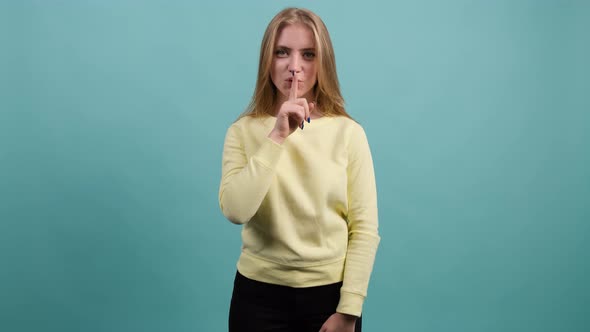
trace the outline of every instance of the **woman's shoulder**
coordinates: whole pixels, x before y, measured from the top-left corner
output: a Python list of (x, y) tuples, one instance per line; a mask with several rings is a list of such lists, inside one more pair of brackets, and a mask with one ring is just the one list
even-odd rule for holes
[(260, 116), (248, 115), (244, 115), (242, 116), (241, 116), (232, 123), (230, 127), (236, 126), (239, 127), (257, 125), (259, 125), (267, 123), (272, 117), (268, 115)]
[(269, 128), (269, 124), (273, 124), (272, 117), (268, 116), (256, 116), (246, 115), (242, 116), (236, 120), (228, 126), (228, 131), (235, 132), (250, 132), (258, 130), (265, 130)]
[(325, 119), (333, 124), (338, 130), (351, 133), (358, 134), (364, 133), (364, 129), (362, 125), (358, 122), (352, 118), (346, 116), (342, 116), (325, 116), (319, 119)]

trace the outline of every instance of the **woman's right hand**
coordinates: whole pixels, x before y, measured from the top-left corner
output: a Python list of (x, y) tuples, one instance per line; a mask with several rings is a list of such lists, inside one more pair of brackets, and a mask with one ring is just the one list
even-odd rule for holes
[(315, 107), (314, 103), (308, 103), (306, 98), (297, 98), (298, 90), (298, 84), (297, 73), (294, 72), (289, 98), (288, 100), (283, 103), (277, 113), (275, 125), (268, 137), (280, 144), (299, 127), (299, 128), (303, 129), (303, 123), (309, 120), (314, 107)]

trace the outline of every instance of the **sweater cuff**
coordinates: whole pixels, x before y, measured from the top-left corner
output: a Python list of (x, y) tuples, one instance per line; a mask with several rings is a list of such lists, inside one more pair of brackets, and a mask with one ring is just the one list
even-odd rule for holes
[(365, 297), (358, 294), (341, 291), (340, 300), (336, 310), (336, 312), (355, 316), (360, 317), (362, 312), (362, 308)]
[(270, 169), (274, 169), (280, 158), (283, 149), (281, 144), (274, 142), (271, 138), (266, 138), (266, 141), (261, 145), (259, 149), (253, 157), (255, 159), (260, 162), (264, 166)]

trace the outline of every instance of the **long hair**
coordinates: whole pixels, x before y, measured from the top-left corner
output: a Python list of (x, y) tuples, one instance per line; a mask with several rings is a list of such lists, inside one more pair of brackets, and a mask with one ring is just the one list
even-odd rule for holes
[(276, 94), (280, 93), (274, 85), (271, 79), (271, 72), (277, 38), (284, 27), (294, 24), (300, 23), (308, 27), (313, 33), (316, 51), (316, 59), (318, 67), (316, 84), (313, 88), (313, 93), (317, 108), (323, 116), (344, 116), (351, 118), (349, 114), (345, 111), (344, 100), (341, 94), (336, 69), (335, 57), (332, 43), (327, 28), (319, 16), (307, 9), (295, 8), (286, 8), (277, 14), (268, 25), (264, 34), (261, 45), (257, 80), (254, 93), (250, 103), (245, 111), (240, 117), (249, 116), (256, 117), (275, 114), (279, 98)]

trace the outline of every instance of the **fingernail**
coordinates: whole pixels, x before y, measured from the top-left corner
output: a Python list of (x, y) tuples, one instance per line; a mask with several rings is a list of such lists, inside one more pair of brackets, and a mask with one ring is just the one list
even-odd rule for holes
[(310, 123), (311, 118), (309, 116), (307, 119), (308, 124), (309, 123)]
[(300, 126), (300, 127), (303, 131), (304, 126), (304, 122), (303, 120)]

